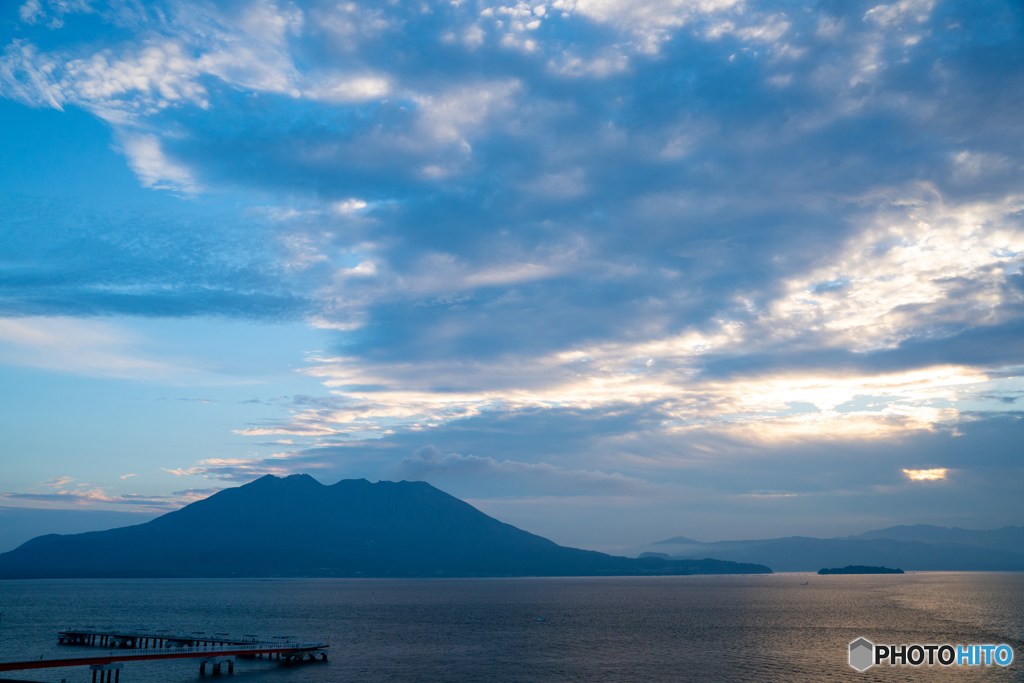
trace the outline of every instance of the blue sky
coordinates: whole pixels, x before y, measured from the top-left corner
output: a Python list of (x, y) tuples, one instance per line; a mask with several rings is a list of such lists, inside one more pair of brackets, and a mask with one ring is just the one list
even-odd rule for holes
[(926, 523), (981, 528), (1024, 523), (1021, 400), (1024, 395), (1024, 49), (1024, 11), (1015, 1), (794, 3), (764, 0), (559, 0), (547, 2), (169, 2), (29, 0), (4, 5), (0, 19), (0, 424), (4, 438), (0, 506), (158, 513), (265, 474), (307, 472), (328, 483), (347, 477), (424, 479), (511, 523), (567, 544), (609, 550), (679, 534), (703, 540), (854, 533), (891, 524)]

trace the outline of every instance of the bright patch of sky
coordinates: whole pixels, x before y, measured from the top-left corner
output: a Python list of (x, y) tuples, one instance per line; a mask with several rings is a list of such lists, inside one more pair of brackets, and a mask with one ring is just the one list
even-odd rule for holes
[(680, 535), (706, 540), (769, 535), (858, 533), (876, 525), (947, 522), (974, 528), (1024, 522), (1019, 504), (1024, 383), (1024, 152), (1022, 35), (1024, 8), (1007, 0), (967, 3), (909, 0), (801, 6), (770, 0), (357, 3), (29, 0), (0, 9), (0, 383), (5, 444), (0, 505), (160, 511), (267, 473), (308, 472), (329, 483), (343, 477), (424, 479), (508, 521), (567, 543), (606, 548)]

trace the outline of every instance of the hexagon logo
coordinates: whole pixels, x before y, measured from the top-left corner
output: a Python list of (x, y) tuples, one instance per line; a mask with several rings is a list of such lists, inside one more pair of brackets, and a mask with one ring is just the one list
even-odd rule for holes
[(850, 666), (859, 671), (863, 672), (873, 665), (873, 651), (874, 647), (872, 643), (864, 638), (859, 638), (849, 644), (849, 662)]

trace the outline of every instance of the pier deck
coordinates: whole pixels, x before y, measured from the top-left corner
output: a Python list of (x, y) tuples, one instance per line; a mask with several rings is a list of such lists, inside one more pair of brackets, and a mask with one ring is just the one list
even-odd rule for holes
[(104, 647), (109, 649), (118, 648), (143, 649), (173, 647), (194, 647), (216, 645), (231, 645), (254, 644), (260, 642), (257, 636), (251, 635), (238, 638), (230, 638), (228, 633), (218, 633), (194, 632), (190, 634), (171, 634), (168, 630), (151, 632), (111, 629), (97, 629), (93, 627), (84, 627), (65, 630), (58, 632), (58, 645), (78, 645)]
[(272, 658), (275, 654), (280, 661), (300, 662), (307, 658), (313, 660), (319, 657), (326, 661), (329, 643), (245, 643), (191, 647), (170, 647), (141, 649), (137, 648), (122, 648), (92, 653), (84, 657), (29, 660), (18, 662), (0, 662), (0, 672), (20, 670), (81, 666), (91, 666), (94, 671), (119, 662), (145, 661), (192, 658), (202, 658), (201, 672), (205, 667), (205, 661), (209, 660), (218, 666), (221, 660), (233, 663), (234, 657), (258, 657), (266, 655)]

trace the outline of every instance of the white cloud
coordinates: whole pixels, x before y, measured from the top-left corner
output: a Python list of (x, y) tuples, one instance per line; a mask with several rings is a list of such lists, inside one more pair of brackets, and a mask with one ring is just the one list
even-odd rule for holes
[(467, 28), (464, 33), (462, 40), (464, 44), (471, 49), (481, 46), (483, 44), (486, 34), (482, 28), (478, 25), (474, 24)]
[(550, 60), (547, 65), (549, 71), (563, 76), (576, 78), (581, 77), (603, 78), (624, 72), (629, 69), (629, 58), (616, 46), (604, 50), (596, 56), (588, 58), (579, 56), (569, 51), (563, 51), (561, 55)]
[(310, 235), (298, 233), (300, 234), (289, 234), (282, 237), (282, 243), (289, 256), (284, 263), (287, 268), (300, 270), (308, 268), (318, 263), (330, 262), (329, 256), (320, 252), (321, 246)]
[[(649, 406), (665, 419), (663, 429), (682, 434), (694, 429), (728, 432), (738, 439), (765, 444), (808, 439), (877, 439), (953, 426), (961, 417), (957, 405), (995, 381), (990, 371), (950, 363), (879, 373), (810, 368), (761, 372), (722, 379), (701, 378), (698, 372), (708, 354), (741, 354), (753, 349), (834, 349), (857, 353), (893, 347), (913, 337), (938, 337), (1011, 320), (1024, 295), (1006, 281), (1024, 265), (1024, 232), (1018, 223), (1024, 200), (1013, 195), (1001, 201), (946, 202), (929, 186), (901, 192), (890, 191), (860, 200), (876, 208), (850, 238), (805, 271), (786, 278), (780, 294), (757, 309), (746, 322), (721, 320), (703, 331), (686, 330), (676, 334), (636, 335), (636, 341), (581, 345), (539, 356), (511, 355), (486, 363), (466, 364), (459, 360), (391, 364), (344, 358), (314, 358), (305, 373), (321, 379), (327, 387), (374, 386), (375, 391), (343, 390), (344, 403), (331, 408), (305, 410), (281, 429), (302, 433), (318, 429), (374, 431), (401, 425), (411, 430), (495, 411), (578, 408), (614, 411), (616, 405)], [(435, 255), (429, 268), (435, 278), (416, 283), (414, 292), (449, 286), (447, 291), (551, 277), (573, 262), (509, 263), (469, 272), (452, 256)], [(436, 384), (463, 389), (434, 393)], [(430, 334), (449, 334), (440, 327)]]
[(923, 186), (887, 199), (885, 207), (836, 254), (824, 256), (820, 266), (785, 283), (788, 294), (772, 303), (761, 323), (776, 336), (794, 338), (812, 333), (820, 334), (826, 343), (858, 351), (892, 347), (912, 336), (933, 333), (947, 326), (998, 325), (1008, 313), (1000, 313), (1004, 304), (1024, 302), (1021, 292), (1005, 287), (1007, 273), (1024, 260), (1024, 234), (1019, 223), (1024, 197), (1012, 196), (996, 202), (984, 201), (950, 205), (932, 187)]
[(513, 263), (500, 265), (493, 268), (482, 270), (466, 275), (463, 281), (463, 287), (470, 288), (512, 284), (549, 278), (558, 273), (558, 269), (549, 265), (529, 263)]
[(377, 274), (377, 267), (375, 262), (368, 260), (361, 262), (354, 267), (350, 268), (345, 268), (339, 271), (338, 275), (342, 277), (369, 277)]
[(23, 23), (34, 24), (44, 13), (41, 4), (39, 0), (27, 0), (19, 9), (19, 17)]
[(933, 481), (946, 479), (948, 470), (945, 468), (934, 468), (932, 469), (923, 469), (919, 470), (903, 469), (903, 473), (910, 479), (914, 481)]
[[(723, 379), (694, 379), (698, 358), (716, 348), (729, 349), (738, 339), (689, 336), (643, 344), (605, 345), (543, 358), (504, 357), (494, 365), (441, 362), (392, 366), (345, 358), (315, 359), (306, 374), (320, 378), (327, 387), (373, 385), (374, 391), (338, 390), (336, 405), (299, 411), (287, 424), (244, 432), (252, 435), (274, 433), (312, 434), (366, 432), (401, 426), (412, 430), (496, 411), (506, 414), (543, 409), (615, 411), (626, 406), (648, 406), (663, 417), (662, 429), (682, 435), (698, 429), (726, 433), (739, 440), (754, 443), (780, 443), (810, 439), (882, 439), (917, 431), (928, 431), (957, 422), (955, 402), (972, 394), (991, 380), (985, 373), (968, 367), (942, 366), (880, 374), (792, 370)], [(461, 391), (432, 392), (431, 387), (439, 383), (467, 387)], [(855, 407), (863, 397), (874, 397), (875, 406)], [(792, 410), (794, 404), (811, 405), (811, 409)]]
[(207, 107), (206, 90), (196, 81), (199, 71), (194, 61), (187, 56), (179, 44), (168, 40), (151, 44), (134, 53), (124, 53), (121, 58), (115, 58), (110, 51), (97, 52), (90, 59), (69, 61), (65, 67), (60, 85), (79, 103), (91, 103), (96, 112), (115, 123), (121, 123), (137, 113), (154, 113), (164, 106), (180, 101)]
[(50, 107), (61, 110), (66, 99), (64, 90), (55, 80), (54, 73), (61, 68), (60, 61), (49, 55), (40, 55), (35, 45), (19, 40), (14, 40), (5, 49), (0, 61), (0, 94), (34, 107)]
[(351, 198), (346, 200), (335, 202), (331, 207), (339, 214), (346, 215), (354, 213), (367, 207), (367, 202), (363, 200), (355, 198)]
[(147, 357), (134, 348), (140, 340), (134, 335), (109, 324), (66, 318), (25, 317), (21, 318), (0, 318), (0, 361), (10, 365), (34, 367), (96, 377), (113, 377), (129, 379), (168, 379), (195, 374), (195, 369)]
[[(176, 476), (202, 476), (206, 478), (232, 481), (247, 482), (268, 474), (283, 477), (294, 473), (294, 467), (280, 456), (276, 456), (278, 460), (269, 459), (259, 460), (239, 458), (218, 458), (202, 460), (195, 466), (189, 468), (163, 469), (167, 472)], [(320, 463), (304, 463), (304, 470), (314, 469), (325, 466)]]
[(786, 20), (785, 15), (780, 14), (767, 17), (763, 23), (745, 27), (736, 31), (737, 35), (745, 40), (766, 43), (773, 43), (779, 40), (782, 36), (786, 34), (790, 27), (790, 23)]
[(30, 25), (45, 22), (47, 27), (53, 29), (61, 28), (64, 24), (64, 15), (78, 13), (89, 13), (93, 11), (90, 0), (45, 0), (45, 7), (42, 0), (28, 0), (19, 7), (19, 19), (24, 23)]
[(382, 98), (388, 95), (390, 88), (389, 82), (384, 78), (369, 76), (360, 77), (342, 77), (324, 78), (314, 85), (303, 90), (303, 96), (311, 99), (342, 103), (347, 102), (357, 102)]
[(188, 169), (167, 157), (162, 149), (160, 141), (155, 135), (127, 133), (121, 134), (121, 143), (130, 165), (140, 180), (143, 186), (156, 189), (165, 189), (191, 193), (200, 191)]
[(659, 52), (661, 44), (677, 30), (697, 18), (743, 7), (743, 0), (639, 0), (632, 2), (620, 2), (616, 0), (556, 0), (551, 5), (553, 10), (568, 13), (577, 13), (597, 22), (610, 24), (623, 31), (631, 33), (637, 38), (637, 47), (641, 52), (654, 53)]
[(46, 483), (42, 485), (58, 489), (52, 492), (39, 493), (31, 492), (0, 492), (0, 501), (6, 502), (29, 503), (37, 507), (53, 509), (66, 509), (68, 505), (104, 509), (111, 505), (131, 507), (140, 512), (166, 512), (180, 508), (195, 501), (204, 499), (221, 490), (220, 488), (194, 489), (173, 492), (169, 495), (116, 494), (109, 491), (110, 487), (103, 487), (90, 484), (77, 484), (77, 490), (65, 490), (62, 485), (74, 479), (64, 477), (59, 484)]
[(377, 39), (384, 33), (396, 30), (401, 27), (402, 22), (388, 16), (381, 9), (371, 9), (365, 5), (353, 2), (345, 2), (332, 5), (328, 8), (319, 8), (311, 12), (311, 28), (326, 33), (331, 44), (347, 51), (354, 51), (365, 41)]
[(208, 94), (200, 79), (213, 75), (229, 85), (254, 92), (272, 93), (335, 102), (358, 102), (385, 96), (391, 87), (386, 77), (374, 74), (317, 73), (303, 74), (295, 67), (289, 50), (288, 37), (302, 33), (305, 15), (298, 8), (259, 1), (248, 4), (236, 17), (222, 15), (207, 7), (195, 6), (181, 13), (171, 35), (150, 39), (141, 48), (129, 43), (116, 49), (104, 49), (84, 58), (75, 58), (60, 52), (40, 54), (33, 44), (14, 40), (0, 60), (0, 84), (7, 95), (32, 105), (59, 108), (66, 103), (78, 104), (115, 125), (132, 125), (169, 107), (187, 105), (209, 107)]
[(468, 151), (469, 147), (466, 138), (489, 122), (512, 110), (516, 97), (522, 90), (522, 84), (514, 78), (507, 81), (485, 82), (464, 86), (436, 95), (423, 95), (416, 98), (420, 113), (420, 125), (424, 134), (440, 143), (458, 143)]
[(923, 23), (927, 21), (934, 6), (934, 0), (903, 0), (899, 2), (887, 5), (879, 5), (867, 11), (864, 17), (865, 20), (874, 22), (884, 27), (889, 27), (906, 22)]

